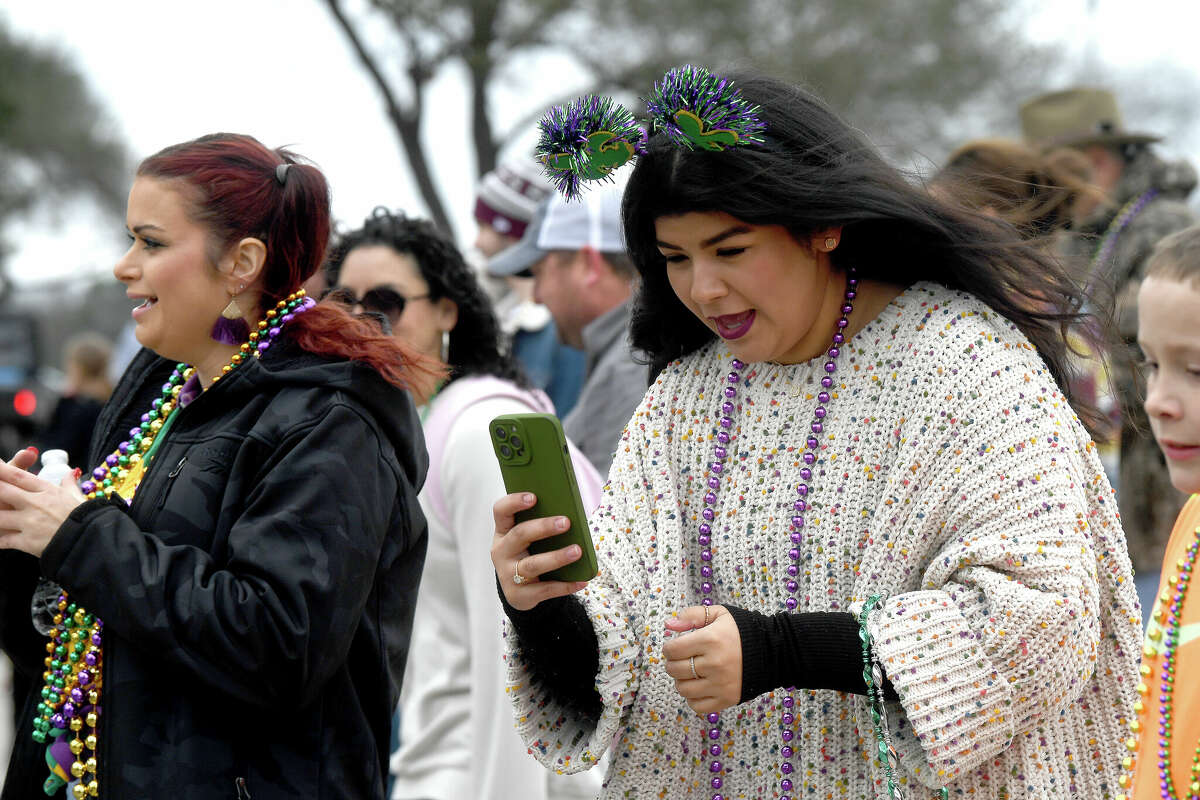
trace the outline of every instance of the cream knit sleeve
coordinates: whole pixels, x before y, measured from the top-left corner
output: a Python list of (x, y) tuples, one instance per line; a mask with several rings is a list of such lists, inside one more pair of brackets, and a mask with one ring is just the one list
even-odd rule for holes
[(641, 678), (650, 665), (637, 632), (664, 627), (660, 619), (652, 627), (644, 617), (655, 614), (636, 598), (648, 587), (646, 556), (653, 557), (656, 526), (655, 501), (649, 488), (666, 467), (655, 463), (652, 450), (647, 456), (647, 442), (658, 435), (647, 430), (647, 421), (655, 416), (653, 389), (622, 434), (599, 505), (589, 518), (593, 543), (597, 552), (599, 574), (577, 596), (583, 601), (598, 640), (599, 660), (595, 686), (604, 704), (601, 716), (595, 726), (575, 717), (530, 677), (530, 672), (516, 647), (516, 634), (506, 620), (504, 632), (508, 667), (508, 689), (515, 707), (518, 731), (535, 757), (547, 767), (561, 773), (573, 773), (594, 767), (625, 726), (639, 690)]
[[(1112, 493), (1090, 441), (1040, 360), (1026, 344), (1009, 349), (985, 344), (959, 373), (960, 393), (950, 388), (934, 399), (943, 406), (933, 417), (939, 424), (895, 488), (891, 505), (904, 509), (882, 522), (898, 546), (924, 547), (930, 553), (918, 589), (892, 595), (870, 621), (875, 651), (901, 699), (892, 726), (907, 769), (929, 786), (937, 787), (966, 771), (984, 768), (1020, 737), (1036, 749), (1040, 721), (1055, 719), (1060, 732), (1076, 713), (1080, 725), (1100, 714), (1118, 721), (1131, 705), (1138, 647), (1136, 625), (1112, 624), (1105, 620), (1127, 620), (1135, 608), (1129, 563)], [(888, 572), (886, 552), (875, 551), (864, 563), (864, 571)], [(1105, 742), (1097, 747), (1118, 747), (1120, 742)]]

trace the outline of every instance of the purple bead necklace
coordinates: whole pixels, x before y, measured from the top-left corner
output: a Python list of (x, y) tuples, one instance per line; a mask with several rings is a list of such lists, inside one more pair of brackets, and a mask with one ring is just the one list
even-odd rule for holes
[[(845, 331), (857, 292), (858, 281), (855, 269), (850, 267), (841, 311), (823, 369), (826, 373), (821, 379), (821, 386), (802, 457), (803, 461), (791, 518), (786, 587), (785, 605), (790, 612), (799, 606), (798, 598), (801, 551), (812, 471), (827, 409), (841, 347), (845, 341)], [(697, 542), (701, 549), (702, 605), (713, 606), (712, 523), (716, 517), (715, 509), (734, 422), (735, 401), (745, 363), (734, 357), (726, 381), (713, 460), (710, 465), (701, 523), (698, 527)], [(792, 743), (796, 735), (794, 709), (795, 704), (794, 687), (788, 687), (783, 701), (780, 762), (782, 800), (792, 800), (794, 766), (790, 760), (794, 754)], [(709, 727), (706, 733), (709, 745), (712, 800), (726, 800), (722, 793), (724, 768), (720, 758), (722, 753), (719, 711), (707, 714)]]
[(1108, 268), (1110, 259), (1121, 235), (1128, 226), (1159, 193), (1158, 188), (1151, 188), (1128, 201), (1114, 217), (1106, 229), (1090, 260), (1085, 285), (1085, 295), (1090, 294), (1092, 280)]

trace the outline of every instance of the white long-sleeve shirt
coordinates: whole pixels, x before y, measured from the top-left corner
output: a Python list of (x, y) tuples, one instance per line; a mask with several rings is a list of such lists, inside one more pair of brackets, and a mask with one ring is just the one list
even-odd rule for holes
[[(497, 395), (497, 378), (463, 378), (450, 384), (433, 401), (425, 423), (431, 457), (431, 475), (418, 497), (429, 523), (428, 549), (418, 599), (408, 662), (401, 697), (401, 748), (392, 756), (393, 800), (461, 800), (465, 798), (560, 800), (596, 797), (601, 775), (561, 776), (545, 768), (532, 757), (516, 732), (505, 688), (501, 623), (503, 618), (490, 557), (493, 503), (506, 493), (489, 437), (488, 422), (497, 415), (547, 410), (546, 397), (521, 391), (510, 384)], [(598, 487), (599, 479), (577, 451), (574, 459), (581, 490)], [(436, 415), (449, 411), (453, 420), (435, 420)]]

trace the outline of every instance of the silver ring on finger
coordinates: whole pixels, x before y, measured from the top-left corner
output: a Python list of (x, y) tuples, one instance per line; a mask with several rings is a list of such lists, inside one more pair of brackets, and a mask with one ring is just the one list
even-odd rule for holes
[(695, 666), (695, 656), (689, 657), (689, 664), (693, 678), (698, 680), (702, 677), (698, 673)]
[(519, 572), (519, 559), (514, 565), (513, 583), (520, 586), (529, 580)]

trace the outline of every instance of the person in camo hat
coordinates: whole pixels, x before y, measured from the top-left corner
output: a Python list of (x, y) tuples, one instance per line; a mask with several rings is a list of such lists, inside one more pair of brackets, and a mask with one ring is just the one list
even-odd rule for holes
[[(546, 307), (533, 301), (533, 279), (527, 276), (505, 276), (504, 281), (509, 290), (496, 301), (496, 312), (505, 333), (511, 337), (511, 349), (533, 386), (546, 392), (560, 416), (565, 416), (573, 407), (582, 388), (585, 371), (585, 358), (582, 351), (560, 342), (553, 318)], [(548, 198), (552, 188), (535, 160), (529, 157), (519, 157), (503, 162), (481, 179), (474, 212), (478, 228), (475, 247), (485, 258), (490, 259), (510, 248), (521, 240), (539, 204)]]
[(1120, 434), (1119, 503), (1144, 610), (1150, 606), (1167, 538), (1185, 498), (1171, 486), (1163, 456), (1150, 435), (1134, 367), (1137, 321), (1136, 298), (1151, 251), (1160, 239), (1195, 222), (1196, 217), (1184, 202), (1197, 183), (1195, 170), (1186, 162), (1167, 162), (1151, 148), (1162, 137), (1125, 128), (1113, 93), (1099, 88), (1077, 87), (1034, 97), (1019, 110), (1025, 139), (1040, 148), (1071, 147), (1083, 153), (1092, 164), (1092, 182), (1106, 192), (1108, 201), (1083, 212), (1065, 246), (1069, 261), (1078, 266), (1077, 278), (1084, 288), (1113, 307), (1121, 345), (1111, 353), (1113, 385), (1123, 408)]

